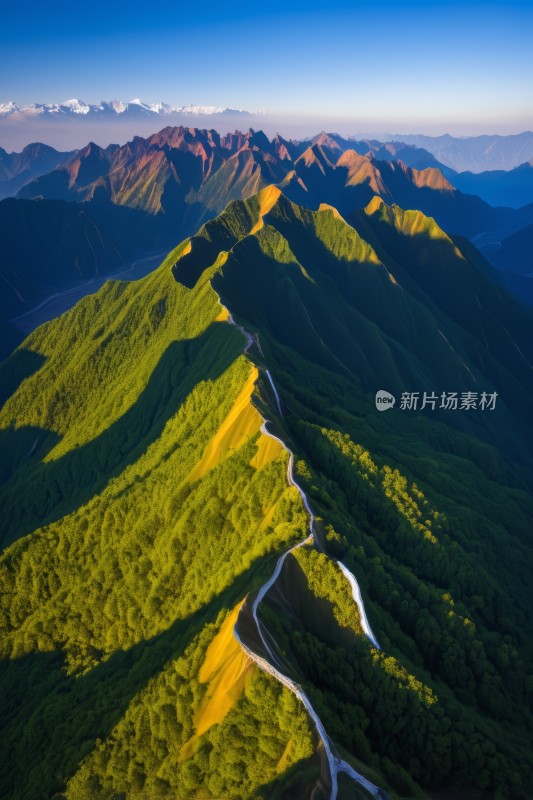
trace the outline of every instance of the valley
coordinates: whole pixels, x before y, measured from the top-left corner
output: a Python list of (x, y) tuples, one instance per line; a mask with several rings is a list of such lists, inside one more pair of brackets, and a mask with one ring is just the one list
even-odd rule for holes
[(138, 280), (151, 272), (160, 262), (165, 253), (163, 252), (137, 259), (120, 271), (116, 273), (107, 274), (101, 277), (95, 277), (90, 280), (55, 293), (46, 298), (38, 305), (9, 321), (12, 326), (26, 336), (42, 324), (59, 316), (71, 308), (80, 300), (87, 295), (97, 292), (107, 280)]

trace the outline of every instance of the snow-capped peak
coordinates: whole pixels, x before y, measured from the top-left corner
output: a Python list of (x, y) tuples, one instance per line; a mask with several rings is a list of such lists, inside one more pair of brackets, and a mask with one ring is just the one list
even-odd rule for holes
[(208, 115), (222, 113), (225, 109), (219, 106), (210, 106), (192, 105), (188, 105), (180, 108), (179, 110), (183, 113), (194, 115)]
[(164, 114), (171, 113), (175, 110), (174, 107), (168, 104), (161, 101), (156, 102), (150, 105), (151, 110), (159, 114)]
[(113, 113), (119, 114), (123, 112), (126, 108), (127, 104), (121, 101), (117, 100), (112, 100), (110, 101), (101, 101), (100, 105), (99, 107), (101, 111), (110, 111)]
[(20, 108), (14, 103), (15, 102), (11, 100), (4, 103), (0, 103), (0, 115), (8, 115), (17, 111)]
[(69, 109), (72, 113), (81, 114), (85, 114), (89, 113), (91, 109), (90, 105), (75, 98), (73, 99), (66, 100), (60, 104), (61, 107)]
[(236, 109), (219, 106), (189, 105), (175, 106), (160, 101), (148, 104), (137, 97), (126, 103), (119, 100), (103, 101), (99, 104), (89, 104), (76, 98), (72, 98), (59, 103), (34, 103), (26, 105), (19, 105), (12, 101), (0, 103), (0, 118), (10, 117), (21, 118), (32, 116), (53, 116), (57, 118), (70, 115), (80, 115), (92, 117), (96, 115), (100, 117), (105, 116), (127, 115), (131, 113), (137, 115), (141, 112), (149, 116), (165, 116), (174, 115), (207, 116), (225, 114), (254, 114), (242, 109)]

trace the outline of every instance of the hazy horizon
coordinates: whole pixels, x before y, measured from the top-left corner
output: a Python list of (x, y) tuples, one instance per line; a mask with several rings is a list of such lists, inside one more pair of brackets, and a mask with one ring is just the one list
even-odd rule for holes
[(263, 130), (271, 139), (277, 132), (286, 138), (305, 139), (317, 134), (323, 130), (350, 138), (372, 138), (391, 141), (395, 136), (422, 135), (436, 137), (448, 134), (458, 138), (470, 138), (482, 135), (495, 136), (517, 135), (533, 129), (533, 123), (528, 127), (507, 129), (494, 126), (466, 126), (461, 130), (418, 124), (415, 120), (411, 126), (396, 126), (394, 122), (378, 127), (378, 123), (365, 125), (365, 121), (315, 117), (285, 118), (281, 116), (268, 114), (254, 115), (243, 115), (236, 116), (210, 115), (175, 115), (157, 118), (88, 120), (83, 117), (60, 119), (0, 120), (0, 147), (9, 152), (18, 152), (29, 143), (41, 142), (62, 150), (79, 149), (92, 141), (102, 147), (112, 144), (124, 144), (135, 136), (147, 137), (159, 131), (168, 125), (180, 125), (204, 129), (213, 129), (222, 135), (237, 130), (245, 131), (251, 127), (257, 130)]
[[(26, 5), (12, 4), (5, 11), (0, 36), (0, 70), (4, 76), (0, 102), (12, 100), (20, 104), (59, 102), (76, 97), (92, 104), (117, 97), (125, 102), (133, 97), (179, 105), (196, 104), (269, 111), (254, 125), (289, 136), (304, 136), (323, 128), (350, 135), (376, 131), (408, 133), (467, 135), (516, 133), (533, 128), (533, 88), (529, 77), (533, 74), (533, 8), (530, 3), (513, 0), (505, 5), (491, 2), (448, 0), (428, 6), (419, 0), (408, 0), (400, 6), (390, 0), (380, 3), (379, 15), (366, 4), (345, 0), (294, 2), (289, 9), (275, 0), (266, 7), (228, 7), (206, 0), (202, 12), (163, 1), (153, 13), (121, 0), (111, 5), (95, 0), (88, 12), (59, 0), (51, 6), (31, 0)], [(101, 136), (101, 144), (148, 132), (141, 121), (134, 127), (87, 131), (80, 137)], [(0, 145), (11, 147), (15, 139), (14, 129), (1, 124)], [(41, 140), (58, 135), (57, 129), (39, 127)], [(81, 138), (67, 146), (81, 146)], [(230, 130), (232, 122), (218, 125)], [(217, 126), (204, 117), (204, 125)], [(19, 128), (20, 141), (27, 135)]]

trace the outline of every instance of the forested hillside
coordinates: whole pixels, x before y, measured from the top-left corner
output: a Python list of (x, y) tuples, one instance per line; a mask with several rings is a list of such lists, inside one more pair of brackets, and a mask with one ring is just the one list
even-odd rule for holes
[[(339, 755), (394, 798), (451, 796), (460, 791), (473, 798), (527, 798), (533, 792), (531, 677), (532, 466), (530, 457), (533, 317), (490, 280), (431, 219), (374, 202), (350, 226), (333, 207), (309, 212), (269, 187), (246, 201), (235, 202), (172, 252), (157, 271), (135, 283), (112, 282), (58, 319), (38, 328), (1, 367), (1, 446), (0, 674), (6, 756), (1, 765), (0, 788), (5, 798), (170, 798), (206, 800), (330, 798), (330, 781), (317, 731), (295, 695), (249, 659), (232, 633), (240, 608), (271, 575), (280, 553), (308, 536), (309, 517), (299, 491), (287, 479), (288, 451), (262, 428), (262, 420), (296, 454), (294, 471), (317, 517), (317, 539), (287, 556), (277, 582), (258, 610), (282, 669), (305, 689)], [(373, 394), (382, 387), (391, 391), (496, 391), (499, 399), (494, 411), (376, 411)], [(379, 650), (365, 634), (338, 558), (358, 579)], [(339, 784), (339, 798), (369, 797), (345, 775)]]

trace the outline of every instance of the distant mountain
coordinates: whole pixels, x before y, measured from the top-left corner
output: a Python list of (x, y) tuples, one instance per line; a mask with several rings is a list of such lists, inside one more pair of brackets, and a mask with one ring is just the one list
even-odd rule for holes
[(511, 209), (494, 209), (479, 198), (461, 193), (453, 187), (438, 168), (430, 167), (420, 170), (408, 167), (401, 161), (377, 161), (373, 153), (361, 155), (354, 150), (346, 150), (337, 158), (332, 159), (330, 153), (320, 145), (314, 143), (294, 163), (294, 170), (287, 175), (282, 185), (288, 196), (315, 209), (322, 202), (328, 202), (347, 216), (357, 207), (363, 207), (376, 195), (388, 202), (394, 202), (402, 207), (419, 209), (431, 216), (447, 231), (463, 234), (470, 237), (478, 233), (503, 226), (513, 219), (514, 213)]
[(13, 102), (0, 104), (0, 144), (7, 149), (18, 150), (21, 146), (36, 140), (45, 141), (61, 150), (82, 147), (91, 139), (105, 143), (117, 141), (122, 143), (136, 135), (148, 136), (162, 124), (204, 127), (208, 124), (229, 130), (237, 123), (242, 127), (255, 126), (256, 122), (264, 119), (263, 113), (218, 106), (194, 105), (171, 105), (163, 102), (146, 103), (139, 99), (124, 102), (116, 100), (90, 104), (78, 99), (73, 99), (58, 103), (35, 103), (27, 105), (18, 105)]
[(486, 135), (466, 137), (455, 137), (448, 134), (436, 137), (419, 134), (394, 134), (391, 138), (423, 148), (431, 153), (443, 164), (459, 172), (468, 171), (476, 173), (492, 170), (510, 170), (533, 159), (533, 132), (528, 131), (519, 134), (507, 135)]
[(250, 130), (246, 135), (239, 132), (222, 137), (215, 130), (202, 130), (180, 126), (166, 128), (147, 138), (136, 137), (121, 148), (113, 144), (104, 150), (93, 142), (80, 150), (69, 164), (34, 181), (19, 192), (19, 197), (27, 199), (38, 197), (89, 202), (110, 203), (138, 208), (153, 214), (161, 212), (168, 213), (178, 205), (182, 211), (182, 204), (194, 204), (194, 195), (224, 163), (240, 152), (262, 152), (257, 141), (270, 152), (271, 144), (264, 134)]
[(372, 156), (378, 161), (394, 161), (401, 160), (405, 165), (419, 169), (424, 169), (430, 167), (442, 168), (443, 166), (430, 152), (419, 147), (399, 141), (383, 141), (367, 138), (359, 139), (347, 138), (335, 133), (322, 132), (307, 141), (303, 140), (298, 143), (299, 147), (298, 152), (292, 155), (300, 156), (309, 146), (319, 146), (334, 163), (345, 152), (350, 150), (362, 155)]
[(104, 149), (93, 143), (78, 151), (70, 163), (25, 185), (18, 195), (21, 199), (44, 198), (127, 205), (154, 214), (185, 214), (199, 221), (221, 211), (229, 200), (247, 197), (270, 183), (280, 183), (290, 198), (315, 208), (322, 202), (328, 202), (345, 214), (368, 203), (376, 194), (403, 207), (420, 209), (434, 217), (445, 229), (470, 236), (505, 225), (514, 217), (512, 209), (494, 209), (478, 198), (462, 194), (451, 185), (435, 165), (417, 169), (396, 158), (401, 154), (417, 164), (434, 162), (433, 156), (413, 148), (392, 143), (386, 145), (376, 142), (352, 142), (334, 134), (321, 133), (312, 140), (294, 143), (277, 136), (271, 142), (262, 131), (237, 132), (221, 136), (213, 130), (200, 130), (181, 127), (168, 127), (146, 139), (136, 137), (122, 148), (114, 145)]
[[(50, 294), (61, 286), (77, 280), (88, 279), (103, 272), (119, 260), (125, 263), (129, 253), (123, 246), (129, 237), (116, 235), (117, 221), (116, 212), (107, 222), (101, 211), (77, 204), (58, 201), (48, 201), (44, 203), (12, 199), (7, 199), (0, 203), (0, 226), (3, 232), (1, 275), (3, 286), (0, 303), (0, 312), (4, 318), (21, 313), (39, 302), (43, 295)], [(117, 239), (122, 239), (122, 253), (117, 247)], [(123, 216), (125, 209), (117, 209)], [(115, 235), (108, 235), (112, 229)]]
[[(401, 160), (405, 165), (420, 170), (428, 168), (436, 168), (442, 170), (443, 166), (435, 157), (432, 153), (425, 149), (417, 146), (395, 141), (391, 141), (383, 143), (373, 140), (363, 140), (363, 142), (355, 142), (356, 146), (356, 151), (364, 154), (363, 144), (368, 147), (368, 151), (372, 153), (377, 161), (397, 161)], [(350, 140), (350, 143), (353, 147), (354, 142)]]
[(493, 206), (504, 206), (518, 208), (533, 203), (533, 160), (508, 171), (500, 170), (480, 172), (481, 173), (465, 172), (457, 173), (451, 170), (444, 170), (446, 176), (454, 186), (463, 192), (477, 195)]
[(19, 189), (32, 180), (68, 162), (74, 156), (74, 151), (66, 152), (59, 152), (53, 148), (41, 143), (28, 144), (20, 153), (8, 153), (0, 147), (0, 200), (6, 197), (15, 195)]
[(336, 207), (347, 220), (353, 223), (356, 210), (364, 208), (375, 196), (406, 209), (417, 209), (434, 218), (446, 231), (471, 237), (497, 230), (528, 224), (529, 219), (522, 220), (522, 211), (491, 207), (479, 198), (455, 190), (436, 165), (418, 169), (393, 159), (399, 154), (417, 163), (433, 162), (433, 157), (411, 146), (347, 140), (335, 134), (321, 133), (309, 141), (297, 142), (278, 136), (271, 140), (261, 131), (236, 132), (222, 136), (214, 130), (169, 126), (146, 138), (137, 137), (123, 146), (111, 145), (104, 149), (91, 142), (53, 170), (32, 180), (18, 191), (17, 201), (0, 203), (0, 224), (4, 232), (3, 276), (8, 286), (0, 311), (3, 322), (28, 311), (48, 295), (64, 290), (72, 282), (106, 274), (140, 257), (169, 247), (178, 239), (194, 233), (200, 225), (221, 212), (231, 200), (243, 200), (271, 184), (278, 184), (290, 199), (316, 211), (324, 202)]
[(509, 235), (500, 242), (498, 247), (494, 248), (489, 251), (488, 257), (492, 263), (502, 270), (506, 272), (527, 276), (533, 279), (533, 223)]
[[(67, 202), (59, 200), (30, 201), (12, 198), (7, 198), (0, 202), (0, 229), (2, 233), (2, 257), (0, 261), (0, 280), (3, 288), (0, 294), (0, 360), (8, 355), (21, 338), (17, 325), (8, 324), (10, 320), (28, 312), (47, 298), (78, 286), (82, 281), (86, 286), (85, 292), (95, 291), (91, 284), (111, 272), (123, 271), (145, 256), (168, 249), (183, 232), (191, 230), (186, 224), (162, 215), (156, 216), (131, 208), (110, 204)], [(57, 314), (63, 309), (59, 304)]]
[(26, 105), (19, 105), (12, 101), (0, 103), (0, 119), (5, 118), (21, 119), (19, 118), (52, 117), (56, 118), (74, 115), (90, 118), (95, 117), (113, 117), (118, 116), (131, 117), (148, 116), (155, 117), (176, 114), (187, 114), (195, 116), (232, 115), (248, 114), (252, 113), (241, 109), (232, 109), (227, 107), (194, 105), (176, 106), (161, 102), (147, 104), (137, 98), (127, 102), (117, 100), (103, 101), (98, 104), (89, 104), (76, 98), (57, 103), (34, 103)]

